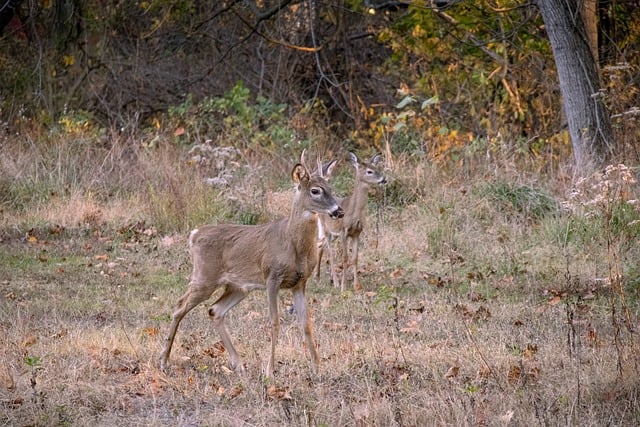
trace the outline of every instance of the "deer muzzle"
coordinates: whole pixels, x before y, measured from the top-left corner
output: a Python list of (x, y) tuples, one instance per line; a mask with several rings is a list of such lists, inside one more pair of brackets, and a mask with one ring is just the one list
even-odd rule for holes
[(332, 210), (328, 212), (329, 217), (332, 219), (340, 218), (344, 217), (344, 211), (340, 206), (336, 206), (335, 209)]

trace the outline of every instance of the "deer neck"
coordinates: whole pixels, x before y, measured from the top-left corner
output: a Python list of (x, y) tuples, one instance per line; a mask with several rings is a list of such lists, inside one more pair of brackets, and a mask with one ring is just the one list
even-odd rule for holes
[(296, 253), (301, 254), (310, 253), (317, 249), (318, 223), (318, 214), (314, 212), (305, 209), (297, 205), (294, 200), (289, 218), (286, 224), (286, 237), (292, 244), (295, 248)]
[(354, 189), (354, 192), (349, 203), (348, 210), (344, 215), (356, 219), (360, 219), (364, 214), (366, 212), (368, 201), (369, 184), (363, 181), (358, 180)]

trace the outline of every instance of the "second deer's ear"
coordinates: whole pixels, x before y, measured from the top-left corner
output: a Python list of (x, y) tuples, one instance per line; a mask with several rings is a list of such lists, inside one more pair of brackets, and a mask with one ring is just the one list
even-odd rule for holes
[(309, 177), (309, 174), (305, 167), (301, 164), (299, 163), (294, 166), (294, 167), (292, 171), (292, 179), (294, 183), (298, 184), (304, 181), (308, 181)]
[(321, 176), (326, 179), (330, 178), (332, 175), (333, 170), (337, 164), (338, 163), (336, 159), (334, 159), (322, 166), (322, 174)]
[(356, 169), (357, 169), (359, 164), (357, 156), (352, 152), (349, 152), (348, 154), (349, 160)]

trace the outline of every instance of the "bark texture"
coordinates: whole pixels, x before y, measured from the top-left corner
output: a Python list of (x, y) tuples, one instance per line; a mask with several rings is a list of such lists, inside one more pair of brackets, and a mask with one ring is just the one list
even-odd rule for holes
[(590, 47), (587, 32), (581, 14), (582, 9), (578, 0), (540, 0), (538, 4), (552, 48), (557, 69), (564, 109), (567, 119), (575, 161), (578, 172), (587, 172), (592, 168), (601, 166), (610, 162), (615, 150), (615, 144), (609, 114), (604, 103), (603, 93), (601, 92), (598, 68)]

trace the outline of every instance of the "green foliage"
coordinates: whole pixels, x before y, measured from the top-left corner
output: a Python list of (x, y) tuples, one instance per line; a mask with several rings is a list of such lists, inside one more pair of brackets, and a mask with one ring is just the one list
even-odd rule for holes
[(31, 368), (37, 369), (36, 368), (41, 368), (41, 358), (37, 356), (26, 356), (24, 360), (25, 364)]
[(388, 206), (396, 206), (401, 207), (406, 206), (415, 202), (423, 195), (423, 189), (420, 188), (414, 185), (409, 181), (399, 177), (390, 181), (382, 188), (380, 190), (383, 194), (384, 203)]
[(35, 182), (32, 180), (26, 181), (18, 180), (0, 176), (0, 204), (12, 209), (19, 211), (23, 210), (32, 202), (40, 200), (47, 200), (49, 197), (49, 192), (45, 183), (39, 182)]
[(219, 145), (232, 145), (238, 148), (266, 148), (272, 150), (281, 150), (290, 146), (295, 139), (295, 131), (288, 126), (288, 119), (286, 115), (287, 104), (276, 104), (263, 97), (252, 99), (249, 89), (240, 81), (221, 97), (205, 98), (196, 104), (190, 95), (183, 104), (169, 109), (168, 114), (170, 120), (184, 127), (187, 141), (197, 140), (201, 141), (210, 140)]
[(489, 198), (494, 203), (502, 210), (507, 213), (517, 214), (528, 219), (537, 220), (544, 218), (547, 215), (558, 211), (559, 206), (555, 200), (543, 190), (532, 186), (524, 185), (518, 185), (514, 183), (503, 181), (498, 181), (479, 185), (476, 190), (480, 196)]
[[(532, 122), (531, 117), (549, 113), (548, 105), (537, 102), (524, 105), (522, 99), (529, 97), (538, 100), (539, 85), (535, 83), (552, 79), (552, 55), (546, 35), (540, 32), (541, 18), (532, 7), (506, 7), (499, 13), (482, 3), (462, 2), (446, 9), (444, 19), (429, 8), (410, 7), (410, 13), (398, 15), (391, 26), (380, 32), (379, 40), (393, 50), (386, 63), (390, 74), (397, 73), (402, 75), (411, 96), (429, 98), (436, 92), (441, 103), (436, 114), (424, 118), (430, 126), (446, 124), (450, 128), (494, 134), (500, 131), (510, 136), (521, 130), (543, 134), (549, 130), (538, 128), (539, 122)], [(526, 62), (533, 61), (536, 67)]]
[(435, 225), (428, 230), (427, 237), (428, 247), (433, 258), (437, 258), (447, 253), (448, 250), (456, 246), (456, 226), (455, 207), (448, 204), (441, 204), (437, 209), (436, 217), (437, 221)]

